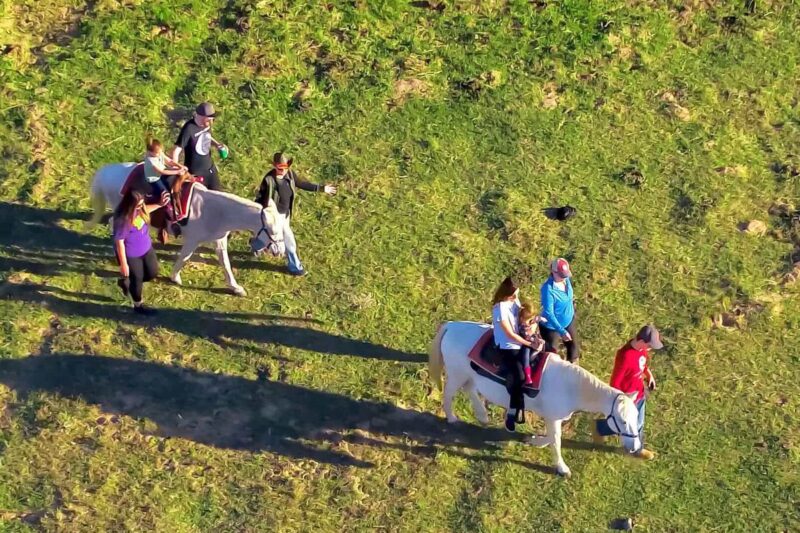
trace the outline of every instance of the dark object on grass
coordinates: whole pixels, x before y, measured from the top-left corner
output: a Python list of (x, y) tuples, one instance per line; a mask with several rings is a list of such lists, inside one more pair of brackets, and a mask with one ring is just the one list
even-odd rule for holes
[(543, 210), (545, 216), (551, 220), (555, 220), (564, 221), (571, 218), (577, 214), (577, 208), (567, 205), (560, 207), (555, 207), (547, 208)]
[(609, 526), (611, 529), (629, 531), (633, 529), (633, 520), (630, 518), (616, 518), (610, 522)]

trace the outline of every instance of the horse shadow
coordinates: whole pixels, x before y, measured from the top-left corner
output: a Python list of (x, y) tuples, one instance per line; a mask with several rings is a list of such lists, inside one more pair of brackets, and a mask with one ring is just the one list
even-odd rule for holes
[[(375, 401), (353, 399), (342, 395), (279, 382), (204, 372), (143, 361), (94, 355), (59, 354), (0, 360), (0, 382), (16, 391), (23, 398), (32, 393), (44, 392), (97, 405), (103, 412), (150, 420), (158, 426), (153, 435), (165, 438), (180, 438), (217, 448), (258, 452), (267, 451), (294, 459), (311, 459), (324, 463), (368, 468), (372, 464), (349, 453), (347, 443), (392, 449), (433, 456), (447, 446), (447, 453), (489, 461), (509, 461), (486, 452), (518, 438), (499, 429), (488, 429), (466, 424), (448, 424), (437, 416)], [(542, 465), (511, 459), (524, 466), (550, 473), (551, 469)]]
[(157, 316), (147, 317), (133, 313), (131, 309), (117, 305), (90, 301), (99, 299), (90, 294), (79, 294), (45, 285), (27, 282), (23, 283), (8, 283), (3, 290), (5, 298), (30, 303), (39, 304), (59, 315), (96, 318), (143, 327), (159, 326), (190, 337), (207, 339), (222, 346), (236, 347), (241, 341), (285, 346), (290, 348), (334, 355), (352, 356), (370, 359), (414, 363), (419, 363), (425, 360), (424, 354), (413, 354), (369, 342), (328, 333), (315, 329), (284, 323), (293, 322), (320, 324), (317, 320), (250, 313), (237, 313), (171, 308), (159, 308)]
[(111, 240), (71, 231), (59, 225), (61, 220), (77, 220), (86, 218), (84, 214), (65, 211), (60, 209), (50, 210), (0, 201), (0, 226), (3, 230), (0, 234), (0, 271), (23, 271), (39, 275), (57, 275), (64, 272), (93, 273), (102, 277), (109, 277), (116, 274), (112, 271), (96, 267), (98, 262), (113, 258)]
[[(0, 234), (0, 272), (22, 271), (45, 276), (51, 276), (68, 273), (93, 274), (104, 278), (117, 277), (117, 273), (111, 237), (102, 238), (64, 228), (59, 223), (65, 220), (86, 220), (91, 216), (87, 213), (71, 212), (58, 209), (52, 210), (8, 202), (0, 202), (0, 226), (3, 230)], [(228, 250), (234, 268), (286, 272), (285, 266), (253, 258), (253, 254), (238, 250)], [(171, 263), (176, 259), (181, 244), (154, 244), (160, 261)], [(204, 257), (195, 252), (189, 263), (200, 263), (218, 266), (217, 257)], [(214, 252), (213, 245), (206, 244), (199, 246), (198, 251)], [(230, 291), (210, 288), (204, 290), (221, 293)], [(112, 268), (105, 268), (97, 264), (104, 264)]]

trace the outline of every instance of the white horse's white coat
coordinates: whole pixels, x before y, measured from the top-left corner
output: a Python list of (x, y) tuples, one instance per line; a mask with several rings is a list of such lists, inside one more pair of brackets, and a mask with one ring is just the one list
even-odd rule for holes
[[(542, 376), (540, 392), (534, 400), (525, 395), (525, 409), (535, 412), (544, 419), (547, 435), (532, 438), (532, 444), (540, 447), (551, 445), (556, 469), (560, 475), (568, 476), (572, 473), (563, 460), (561, 453), (561, 423), (577, 411), (587, 411), (613, 417), (624, 433), (637, 436), (638, 414), (633, 398), (607, 385), (583, 368), (564, 361), (556, 355), (552, 355)], [(508, 407), (509, 396), (504, 386), (480, 375), (471, 368), (468, 354), (478, 340), (491, 326), (472, 322), (447, 322), (441, 326), (432, 342), (429, 354), (429, 373), (432, 380), (441, 387), (442, 365), (446, 373), (443, 406), (448, 422), (458, 421), (452, 410), (452, 399), (460, 389), (467, 389), (476, 417), (482, 424), (488, 424), (488, 415), (479, 394), (493, 404)], [(641, 446), (640, 438), (622, 436), (623, 445), (627, 451), (638, 450)]]
[[(259, 204), (228, 193), (208, 190), (199, 183), (195, 188), (190, 204), (189, 220), (186, 226), (182, 226), (183, 245), (174, 266), (170, 277), (173, 282), (181, 284), (180, 270), (201, 243), (214, 242), (219, 263), (223, 267), (227, 284), (236, 295), (246, 295), (245, 289), (236, 282), (231, 268), (227, 250), (227, 238), (230, 231), (245, 230), (257, 234), (262, 228), (262, 210), (264, 214), (265, 227), (271, 238), (281, 247), (283, 246), (283, 230), (274, 203), (263, 209)], [(91, 187), (91, 195), (94, 212), (93, 217), (87, 224), (88, 229), (99, 223), (107, 203), (114, 210), (121, 201), (120, 190), (136, 163), (119, 163), (104, 166), (95, 173)]]

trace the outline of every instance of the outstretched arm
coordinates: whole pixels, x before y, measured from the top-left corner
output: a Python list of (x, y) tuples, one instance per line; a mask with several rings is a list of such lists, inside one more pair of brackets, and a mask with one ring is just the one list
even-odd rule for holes
[(329, 184), (321, 185), (323, 184), (316, 184), (302, 178), (295, 176), (295, 182), (297, 187), (303, 190), (314, 192), (323, 192), (329, 195), (335, 195), (337, 191), (337, 187), (333, 185)]

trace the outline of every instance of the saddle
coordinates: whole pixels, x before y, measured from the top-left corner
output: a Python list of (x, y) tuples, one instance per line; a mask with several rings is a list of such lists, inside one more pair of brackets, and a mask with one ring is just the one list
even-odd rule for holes
[[(493, 339), (493, 328), (487, 328), (486, 332), (480, 337), (468, 355), (471, 368), (477, 373), (505, 387), (507, 383), (507, 370), (503, 364), (501, 355)], [(539, 352), (531, 362), (533, 383), (529, 385), (523, 385), (523, 393), (530, 398), (534, 398), (538, 395), (545, 366), (551, 354), (544, 352)]]
[[(204, 176), (193, 176), (187, 173), (176, 177), (170, 188), (173, 200), (173, 206), (176, 221), (182, 221), (188, 217), (188, 209), (195, 183), (204, 183)], [(152, 186), (145, 180), (144, 173), (144, 163), (138, 163), (133, 168), (126, 179), (120, 191), (120, 195), (123, 196), (131, 190), (138, 191), (144, 195), (146, 203), (156, 202), (160, 199), (154, 197), (152, 193)]]
[[(188, 223), (189, 208), (195, 185), (204, 182), (203, 176), (196, 177), (186, 173), (176, 179), (171, 186), (171, 193), (172, 199), (169, 208), (173, 215), (174, 221), (184, 226)], [(141, 192), (145, 197), (145, 202), (154, 203), (161, 201), (152, 194), (152, 187), (144, 178), (143, 164), (139, 163), (133, 168), (126, 179), (120, 191), (121, 196), (132, 190)], [(165, 230), (170, 222), (167, 216), (167, 209), (157, 209), (151, 213), (151, 226), (157, 229)], [(164, 240), (166, 243), (166, 236), (162, 236)]]

